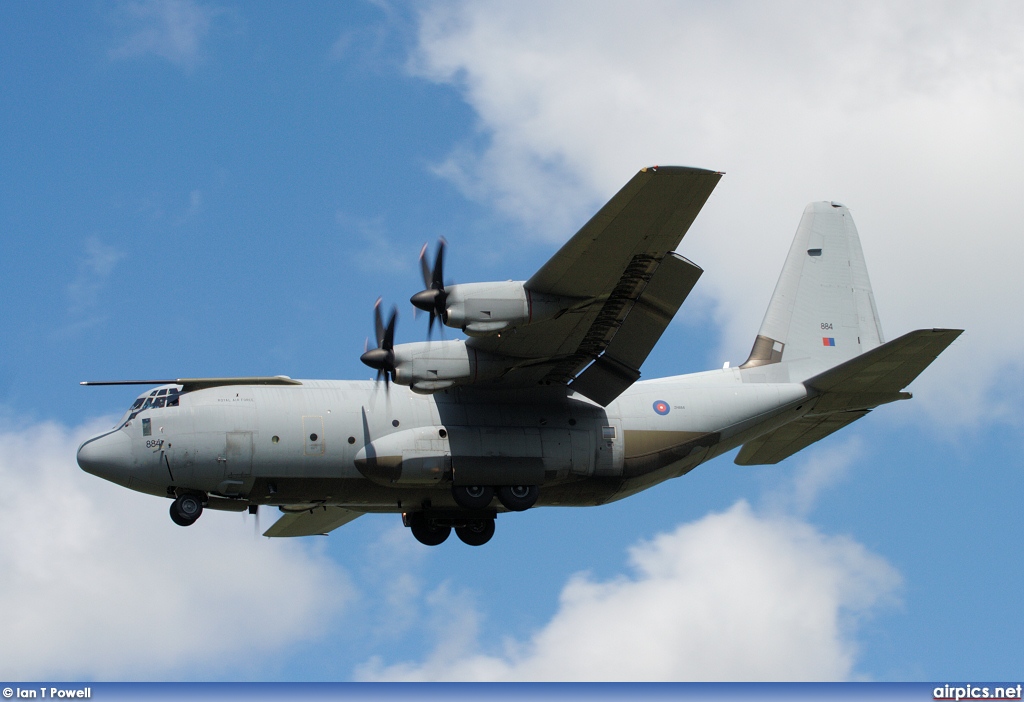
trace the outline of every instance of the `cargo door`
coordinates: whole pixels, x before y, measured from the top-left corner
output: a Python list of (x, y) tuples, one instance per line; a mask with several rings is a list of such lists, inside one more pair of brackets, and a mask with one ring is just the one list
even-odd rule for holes
[(575, 429), (570, 431), (572, 450), (572, 463), (571, 472), (575, 475), (590, 477), (595, 471), (595, 453), (593, 437), (593, 433), (583, 430)]

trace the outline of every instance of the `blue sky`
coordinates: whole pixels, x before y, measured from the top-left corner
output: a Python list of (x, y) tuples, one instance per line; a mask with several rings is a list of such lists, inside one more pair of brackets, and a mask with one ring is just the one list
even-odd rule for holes
[[(1019, 458), (1022, 430), (1021, 227), (1016, 205), (1024, 182), (1024, 13), (1016, 4), (820, 4), (584, 3), (275, 4), (157, 0), (136, 2), (5, 4), (0, 11), (0, 475), (8, 489), (0, 493), (0, 601), (17, 635), (0, 641), (0, 677), (124, 679), (999, 679), (1019, 673), (1024, 479)], [(916, 399), (880, 411), (778, 466), (740, 468), (725, 457), (628, 500), (594, 509), (541, 509), (503, 519), (486, 548), (420, 547), (392, 516), (367, 516), (321, 540), (269, 542), (239, 515), (210, 514), (188, 531), (171, 524), (163, 501), (110, 486), (76, 469), (76, 443), (131, 403), (132, 391), (77, 386), (84, 379), (279, 374), (310, 378), (368, 378), (359, 361), (377, 295), (400, 306), (398, 341), (423, 339), (427, 323), (404, 301), (419, 289), (416, 256), (424, 241), (449, 240), (448, 274), (458, 282), (528, 278), (638, 168), (656, 163), (693, 165), (727, 172), (679, 250), (707, 272), (642, 370), (646, 378), (706, 369), (745, 359), (805, 203), (832, 198), (849, 205), (857, 222), (887, 337), (925, 326), (968, 330), (912, 387)]]

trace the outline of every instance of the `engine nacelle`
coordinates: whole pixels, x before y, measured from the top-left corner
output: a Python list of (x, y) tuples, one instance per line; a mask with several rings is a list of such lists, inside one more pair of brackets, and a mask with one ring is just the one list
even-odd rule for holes
[(415, 392), (429, 394), (462, 383), (475, 382), (497, 378), (508, 370), (507, 360), (468, 347), (463, 339), (443, 341), (407, 343), (394, 346), (394, 382), (408, 386)]
[(553, 317), (570, 306), (563, 298), (534, 293), (524, 288), (524, 281), (505, 281), (454, 285), (447, 287), (446, 316), (444, 323), (448, 326), (460, 329), (470, 336), (484, 336), (499, 333), (508, 329)]

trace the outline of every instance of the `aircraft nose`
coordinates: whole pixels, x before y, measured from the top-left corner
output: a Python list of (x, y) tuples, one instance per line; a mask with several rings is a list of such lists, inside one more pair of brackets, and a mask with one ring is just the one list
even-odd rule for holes
[(78, 449), (77, 460), (80, 467), (84, 471), (118, 484), (126, 485), (129, 481), (132, 458), (131, 451), (131, 440), (121, 430), (100, 435), (84, 442)]

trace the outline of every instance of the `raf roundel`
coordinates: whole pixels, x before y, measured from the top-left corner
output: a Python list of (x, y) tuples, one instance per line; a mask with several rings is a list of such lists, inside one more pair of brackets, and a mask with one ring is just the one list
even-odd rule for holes
[(659, 400), (659, 401), (654, 402), (653, 407), (654, 411), (659, 415), (663, 416), (668, 414), (670, 410), (670, 406), (664, 401)]

